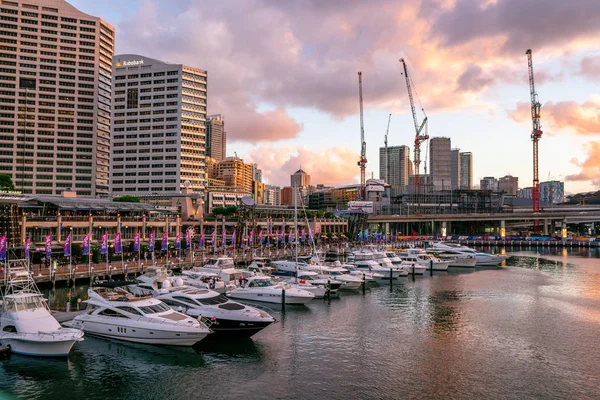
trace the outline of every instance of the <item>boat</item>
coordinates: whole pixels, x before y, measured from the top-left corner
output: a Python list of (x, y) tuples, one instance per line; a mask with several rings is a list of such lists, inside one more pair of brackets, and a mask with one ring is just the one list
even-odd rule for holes
[(450, 267), (463, 267), (474, 268), (476, 265), (478, 260), (475, 256), (458, 252), (453, 250), (439, 250), (430, 248), (425, 250), (427, 254), (431, 254), (440, 259), (446, 261), (450, 262)]
[(152, 295), (158, 292), (164, 288), (166, 289), (175, 286), (175, 281), (180, 282), (177, 286), (183, 285), (203, 289), (210, 289), (223, 294), (226, 290), (225, 282), (221, 281), (217, 273), (203, 271), (197, 272), (192, 270), (186, 271), (182, 275), (176, 276), (171, 275), (169, 271), (163, 266), (152, 266), (147, 268), (146, 272), (135, 279), (136, 285), (129, 285), (129, 290), (135, 295)]
[(255, 274), (248, 270), (235, 268), (235, 265), (233, 259), (229, 257), (216, 257), (208, 260), (208, 261), (203, 267), (195, 267), (189, 270), (182, 271), (182, 275), (190, 276), (191, 274), (198, 273), (212, 273), (216, 274), (220, 280), (224, 282), (226, 292), (235, 286), (240, 277), (246, 278)]
[(353, 253), (353, 262), (349, 263), (353, 265), (360, 271), (373, 272), (383, 275), (383, 279), (397, 279), (402, 276), (407, 276), (408, 272), (397, 266), (387, 267), (382, 267), (379, 263), (374, 260), (374, 256), (372, 252), (361, 250)]
[[(307, 291), (313, 294), (317, 298), (322, 298), (326, 295), (327, 291), (327, 282), (322, 282), (325, 280), (320, 279), (318, 284), (316, 280), (319, 279), (318, 274), (314, 272), (308, 271), (300, 271), (295, 278), (288, 280), (287, 283), (290, 287)], [(339, 287), (343, 284), (339, 283)], [(315, 277), (315, 280), (311, 279)], [(334, 292), (331, 293), (333, 296)], [(335, 293), (337, 290), (335, 288)]]
[(27, 267), (15, 266), (9, 266), (7, 272), (7, 286), (3, 297), (0, 318), (0, 346), (10, 347), (12, 353), (31, 356), (66, 357), (75, 343), (83, 340), (84, 332), (79, 329), (61, 327), (58, 321), (53, 317), (43, 296), (37, 287)]
[(283, 295), (285, 289), (285, 304), (294, 305), (303, 305), (315, 298), (314, 294), (304, 290), (295, 289), (284, 283), (275, 284), (270, 276), (252, 276), (247, 279), (245, 284), (227, 292), (227, 296), (231, 298), (242, 300), (281, 304)]
[(410, 248), (406, 252), (399, 255), (403, 261), (413, 262), (418, 264), (424, 267), (428, 270), (432, 269), (435, 271), (447, 271), (450, 264), (450, 262), (441, 260), (430, 254), (425, 253), (424, 249)]
[(346, 270), (348, 274), (359, 277), (363, 279), (365, 283), (373, 283), (383, 279), (384, 275), (379, 273), (367, 271), (363, 271), (359, 270), (356, 266), (351, 264), (345, 263), (344, 264), (337, 260), (326, 266), (336, 267), (340, 267)]
[(430, 244), (430, 248), (434, 250), (443, 250), (449, 252), (455, 252), (455, 254), (461, 254), (466, 255), (473, 256), (477, 258), (476, 266), (497, 266), (505, 260), (507, 256), (501, 255), (494, 255), (487, 253), (479, 252), (474, 249), (462, 245), (440, 242), (434, 242)]
[(253, 307), (241, 304), (232, 300), (217, 292), (207, 289), (201, 289), (182, 286), (175, 286), (156, 294), (155, 298), (162, 301), (173, 309), (195, 318), (205, 318), (211, 321), (210, 329), (214, 332), (211, 336), (224, 336), (249, 337), (257, 333), (274, 322), (274, 318), (266, 312)]
[(78, 315), (68, 324), (72, 327), (82, 329), (85, 333), (101, 337), (138, 343), (159, 345), (192, 346), (204, 339), (212, 332), (203, 322), (171, 309), (167, 304), (150, 296), (136, 296), (124, 288), (132, 282), (125, 282), (107, 282), (98, 284), (88, 289), (87, 309)]
[(425, 271), (429, 269), (429, 268), (418, 263), (414, 261), (408, 261), (404, 260), (397, 266), (408, 273), (406, 274), (413, 275), (423, 275)]

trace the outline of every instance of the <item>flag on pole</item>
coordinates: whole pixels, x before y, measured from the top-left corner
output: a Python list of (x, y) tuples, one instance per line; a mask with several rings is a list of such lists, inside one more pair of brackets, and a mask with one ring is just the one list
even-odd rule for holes
[(279, 239), (279, 232), (278, 227), (275, 231), (274, 242), (275, 245), (278, 245)]
[(69, 234), (66, 239), (64, 245), (64, 257), (70, 257), (71, 255), (71, 234)]
[(290, 229), (288, 239), (288, 243), (292, 243), (293, 241), (293, 233), (292, 229)]
[(262, 246), (263, 242), (263, 230), (261, 229), (259, 233), (259, 242)]
[(7, 236), (6, 234), (2, 236), (0, 236), (0, 260), (6, 260), (7, 256)]
[(31, 239), (30, 236), (28, 236), (25, 242), (24, 249), (24, 255), (26, 259), (29, 259), (30, 257)]
[(241, 248), (244, 248), (245, 247), (246, 237), (246, 233), (247, 232), (243, 231), (242, 238), (240, 245)]
[(152, 231), (149, 236), (149, 247), (148, 251), (150, 252), (154, 252), (155, 248), (155, 235), (154, 231)]
[(285, 227), (284, 227), (281, 232), (281, 242), (284, 246), (285, 244)]
[(139, 252), (140, 250), (140, 234), (138, 231), (134, 236), (134, 241), (133, 248), (134, 252)]
[(89, 233), (84, 236), (82, 250), (82, 255), (89, 255), (90, 253), (90, 235)]
[(106, 233), (102, 235), (101, 240), (100, 254), (107, 254), (108, 252), (108, 234)]
[(121, 254), (122, 252), (122, 248), (121, 233), (119, 232), (115, 234), (114, 240), (115, 254)]
[(236, 230), (234, 229), (232, 236), (231, 243), (231, 245), (234, 249), (236, 246)]
[(306, 238), (306, 232), (305, 228), (302, 228), (301, 235), (301, 241), (304, 242)]
[(250, 235), (249, 239), (248, 244), (250, 247), (255, 243), (253, 243), (254, 241), (254, 229), (252, 229)]
[(216, 247), (216, 227), (215, 230), (213, 230), (211, 238), (211, 242), (214, 248), (215, 245)]
[(225, 248), (226, 246), (226, 231), (227, 230), (223, 229), (222, 236), (222, 247)]
[(189, 228), (186, 232), (185, 241), (186, 239), (186, 249), (188, 249), (188, 251), (191, 247), (191, 240)]
[(181, 250), (181, 232), (177, 233), (176, 238), (175, 246), (175, 250)]
[(205, 234), (203, 230), (200, 236), (200, 240), (199, 245), (201, 248), (204, 248), (205, 244)]
[(45, 246), (46, 258), (48, 258), (48, 259), (52, 257), (51, 247), (52, 239), (52, 235), (51, 233), (47, 235), (45, 239)]
[(168, 247), (168, 234), (166, 230), (163, 234), (161, 244), (161, 251), (167, 251)]

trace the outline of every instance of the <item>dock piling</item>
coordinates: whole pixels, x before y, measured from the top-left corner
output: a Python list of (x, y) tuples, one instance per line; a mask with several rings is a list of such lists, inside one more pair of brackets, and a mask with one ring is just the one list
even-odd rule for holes
[(363, 285), (362, 290), (364, 296), (366, 292), (366, 276), (364, 272), (363, 274)]
[(433, 274), (433, 261), (434, 260), (430, 259), (430, 276), (434, 275)]
[(282, 288), (281, 299), (282, 311), (285, 311), (285, 287)]

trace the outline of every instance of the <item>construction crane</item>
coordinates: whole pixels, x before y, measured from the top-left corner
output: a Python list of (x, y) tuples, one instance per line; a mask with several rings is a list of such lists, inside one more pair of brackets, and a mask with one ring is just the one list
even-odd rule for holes
[[(540, 113), (541, 105), (538, 100), (538, 96), (535, 89), (532, 56), (532, 52), (530, 48), (526, 52), (528, 62), (529, 78), (530, 90), (532, 126), (531, 139), (533, 143), (533, 180), (532, 193), (533, 213), (537, 213), (541, 212), (539, 183), (538, 160), (538, 143), (542, 136), (542, 133), (540, 119)], [(534, 233), (538, 233), (540, 229), (540, 222), (538, 219), (534, 219)]]
[(388, 118), (388, 122), (385, 137), (384, 143), (385, 151), (385, 163), (386, 173), (385, 175), (386, 179), (386, 183), (390, 184), (390, 163), (388, 151), (388, 137), (391, 118), (392, 113), (390, 113)]
[(361, 200), (366, 200), (365, 174), (367, 161), (366, 156), (366, 145), (364, 132), (363, 109), (362, 82), (362, 73), (360, 70), (358, 73), (359, 89), (359, 96), (360, 118), (361, 147), (361, 153), (360, 158), (357, 164), (360, 169), (360, 191), (359, 195)]
[(403, 66), (411, 109), (416, 135), (415, 134), (414, 147), (414, 192), (418, 194), (420, 183), (420, 165), (421, 161), (420, 154), (421, 152), (420, 147), (421, 143), (429, 139), (427, 132), (427, 123), (428, 119), (423, 108), (421, 107), (424, 117), (423, 121), (419, 124), (416, 112), (413, 96), (412, 94), (411, 81), (404, 58), (399, 59)]

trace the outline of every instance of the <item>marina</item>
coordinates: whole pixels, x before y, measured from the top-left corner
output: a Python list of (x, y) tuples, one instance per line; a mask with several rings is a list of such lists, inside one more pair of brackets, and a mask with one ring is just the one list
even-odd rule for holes
[[(276, 321), (249, 339), (231, 338), (203, 341), (193, 348), (164, 347), (101, 339), (86, 334), (84, 342), (76, 343), (68, 358), (56, 359), (34, 358), (13, 354), (0, 360), (0, 391), (22, 398), (57, 398), (67, 396), (90, 399), (129, 398), (142, 390), (148, 398), (187, 398), (199, 396), (233, 398), (346, 398), (350, 392), (355, 398), (477, 398), (493, 392), (496, 397), (543, 398), (593, 398), (600, 388), (595, 372), (600, 365), (595, 341), (600, 301), (600, 280), (597, 249), (530, 249), (506, 252), (507, 258), (500, 267), (456, 268), (397, 279), (392, 284), (369, 285), (365, 291), (344, 291), (330, 299), (315, 299), (302, 306), (281, 307), (274, 303), (267, 308)], [(87, 285), (77, 284), (73, 287), (58, 286), (42, 288), (51, 309), (74, 310), (87, 295)], [(167, 383), (178, 381), (176, 387)]]

